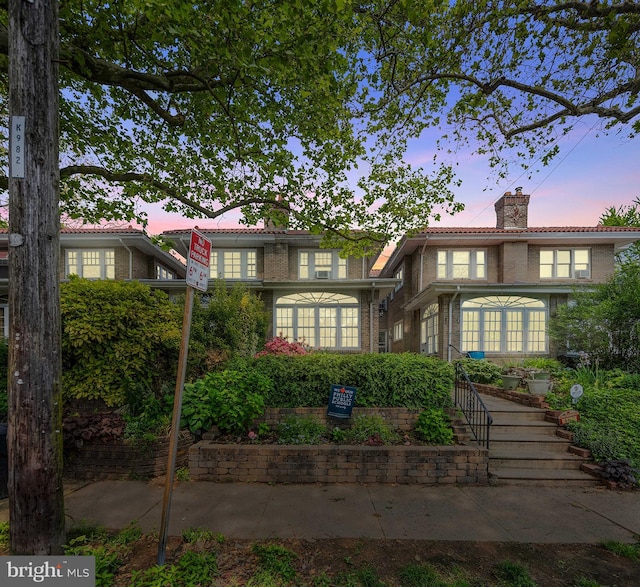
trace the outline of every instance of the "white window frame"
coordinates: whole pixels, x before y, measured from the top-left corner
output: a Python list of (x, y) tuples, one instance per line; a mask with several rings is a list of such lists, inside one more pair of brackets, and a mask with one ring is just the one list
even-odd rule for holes
[[(539, 271), (541, 280), (590, 278), (591, 274), (591, 248), (577, 248), (557, 248), (551, 249), (545, 248), (540, 250)], [(549, 257), (550, 254), (552, 258), (547, 260), (543, 263), (543, 257)], [(586, 255), (586, 260), (579, 258)], [(543, 273), (543, 268), (547, 269)], [(580, 271), (584, 273), (577, 273)]]
[(393, 342), (403, 340), (404, 332), (404, 322), (405, 321), (402, 320), (395, 322), (393, 328)]
[[(338, 250), (324, 249), (320, 250), (316, 249), (298, 251), (298, 277), (302, 280), (311, 280), (318, 279), (316, 272), (329, 271), (331, 276), (327, 279), (337, 280), (346, 280), (348, 275), (346, 258), (340, 258)], [(315, 258), (320, 256), (329, 255), (330, 259), (329, 262), (320, 262)]]
[(403, 287), (404, 283), (404, 264), (403, 264), (396, 270), (394, 274), (394, 278), (400, 280), (400, 283), (396, 284), (394, 290), (394, 292), (396, 292)]
[(156, 280), (172, 280), (176, 279), (176, 274), (172, 271), (164, 266), (160, 264), (156, 264)]
[(420, 330), (420, 349), (422, 354), (437, 354), (438, 350), (439, 320), (439, 305), (436, 303), (430, 305), (424, 310), (421, 321)]
[(2, 316), (3, 320), (2, 325), (2, 330), (4, 338), (8, 338), (9, 334), (9, 308), (8, 304), (0, 304), (0, 308), (2, 308)]
[(461, 348), (463, 352), (478, 351), (500, 354), (548, 354), (548, 304), (545, 300), (520, 296), (496, 296), (477, 297), (464, 300), (461, 305)]
[[(91, 279), (115, 279), (115, 249), (65, 249), (65, 276), (76, 275), (82, 278)], [(99, 267), (99, 276), (91, 275), (84, 267)], [(97, 256), (97, 263), (85, 263), (84, 255)]]
[[(291, 341), (301, 341), (315, 348), (323, 348), (339, 350), (359, 350), (361, 346), (361, 335), (360, 304), (357, 296), (328, 292), (302, 292), (279, 296), (276, 300), (273, 322), (275, 334)], [(322, 345), (322, 339), (332, 338), (336, 344)]]
[[(210, 274), (212, 279), (237, 280), (252, 280), (257, 279), (257, 251), (254, 249), (215, 249), (211, 251), (210, 262)], [(231, 263), (232, 267), (240, 269), (230, 273), (226, 261), (235, 258), (239, 259), (239, 264)]]
[[(437, 252), (436, 264), (437, 266), (436, 271), (437, 279), (442, 280), (487, 280), (487, 254), (485, 249), (439, 249)], [(468, 259), (466, 263), (460, 263), (457, 258), (461, 255), (468, 255)], [(460, 275), (456, 268), (466, 267), (466, 275)]]

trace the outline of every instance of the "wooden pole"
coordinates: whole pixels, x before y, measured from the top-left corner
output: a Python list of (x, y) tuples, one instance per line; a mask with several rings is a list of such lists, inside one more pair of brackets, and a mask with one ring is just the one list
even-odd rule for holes
[(59, 108), (58, 63), (59, 45), (58, 0), (8, 0), (9, 62), (10, 170), (9, 177), (9, 416), (7, 438), (9, 473), (8, 479), (11, 553), (19, 555), (61, 555), (65, 532), (65, 523), (62, 478), (61, 345), (59, 290), (59, 242), (60, 220), (58, 203), (59, 191)]
[(171, 506), (171, 502), (176, 464), (177, 447), (180, 427), (182, 401), (186, 372), (194, 296), (194, 289), (187, 285), (183, 320), (181, 345), (179, 354), (178, 371), (175, 390), (167, 469), (165, 482), (163, 504), (158, 551), (158, 565), (163, 565), (165, 561), (166, 547)]

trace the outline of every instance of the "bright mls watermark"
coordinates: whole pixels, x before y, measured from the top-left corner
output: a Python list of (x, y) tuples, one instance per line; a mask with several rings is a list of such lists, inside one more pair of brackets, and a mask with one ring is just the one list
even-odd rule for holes
[(0, 585), (4, 587), (14, 587), (37, 584), (46, 586), (53, 585), (75, 587), (95, 587), (95, 556), (7, 556), (0, 558)]

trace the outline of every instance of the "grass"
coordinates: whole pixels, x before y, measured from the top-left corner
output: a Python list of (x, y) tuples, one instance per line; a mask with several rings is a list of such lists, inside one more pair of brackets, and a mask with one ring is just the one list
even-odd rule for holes
[(535, 582), (531, 579), (528, 569), (519, 563), (515, 563), (511, 561), (502, 561), (495, 566), (494, 573), (496, 577), (500, 580), (505, 587), (537, 587)]
[(640, 543), (631, 544), (614, 541), (607, 541), (603, 543), (603, 547), (614, 553), (634, 561), (640, 560)]

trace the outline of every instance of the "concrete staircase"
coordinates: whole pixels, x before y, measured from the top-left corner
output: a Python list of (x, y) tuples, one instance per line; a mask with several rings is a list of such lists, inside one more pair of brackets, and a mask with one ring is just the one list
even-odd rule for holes
[(546, 410), (522, 405), (511, 401), (487, 395), (481, 394), (482, 399), (493, 417), (493, 424), (491, 428), (489, 458), (489, 474), (491, 481), (499, 485), (582, 486), (594, 486), (600, 483), (597, 478), (582, 471), (580, 466), (591, 460), (569, 452), (571, 441), (556, 434), (558, 428), (556, 424), (545, 421)]

